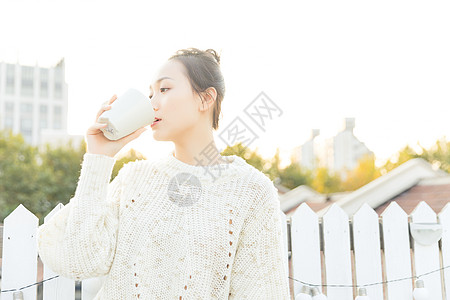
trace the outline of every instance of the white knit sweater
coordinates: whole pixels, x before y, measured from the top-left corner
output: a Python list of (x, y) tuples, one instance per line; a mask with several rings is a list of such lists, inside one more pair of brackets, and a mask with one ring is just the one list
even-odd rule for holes
[(104, 300), (137, 299), (290, 299), (289, 282), (284, 262), (285, 257), (281, 229), (280, 207), (276, 189), (268, 177), (236, 155), (222, 156), (229, 162), (211, 166), (189, 165), (175, 158), (172, 151), (166, 157), (152, 160), (139, 160), (125, 164), (113, 181), (109, 182), (116, 159), (108, 156), (88, 153), (84, 154), (79, 180), (74, 197), (48, 221), (39, 227), (37, 237), (39, 254), (44, 264), (55, 272), (65, 277), (79, 280), (107, 275), (102, 287), (95, 298)]

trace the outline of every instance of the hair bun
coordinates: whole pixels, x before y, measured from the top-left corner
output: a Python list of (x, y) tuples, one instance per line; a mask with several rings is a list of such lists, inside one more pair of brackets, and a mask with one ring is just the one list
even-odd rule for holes
[(214, 58), (219, 65), (220, 65), (220, 55), (213, 49), (208, 49), (206, 50), (205, 51), (205, 52), (210, 53)]

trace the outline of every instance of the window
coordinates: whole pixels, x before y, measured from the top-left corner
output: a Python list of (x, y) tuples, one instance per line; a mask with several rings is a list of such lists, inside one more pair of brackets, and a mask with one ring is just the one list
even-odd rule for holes
[(55, 106), (53, 110), (53, 129), (61, 129), (62, 127), (62, 110), (61, 106)]
[(31, 143), (32, 141), (33, 118), (33, 105), (30, 103), (21, 103), (20, 106), (20, 131), (24, 138), (27, 143)]
[(21, 103), (20, 108), (21, 114), (30, 114), (30, 115), (32, 114), (32, 110), (33, 108), (31, 103)]
[(10, 102), (5, 102), (5, 116), (4, 127), (7, 129), (13, 129), (14, 121), (14, 103)]
[(11, 113), (11, 115), (14, 111), (14, 103), (10, 102), (6, 102), (5, 105), (5, 113)]
[(39, 128), (41, 129), (48, 128), (48, 106), (46, 105), (40, 105), (39, 122)]
[(48, 98), (48, 83), (49, 73), (48, 69), (45, 69), (41, 68), (40, 71), (40, 97), (43, 98)]
[(33, 86), (34, 68), (32, 67), (24, 66), (22, 67), (21, 82), (21, 96), (29, 97), (33, 96)]
[(55, 68), (54, 79), (54, 98), (57, 99), (61, 99), (62, 97), (62, 80), (63, 82), (62, 73), (62, 69), (60, 68)]
[(6, 84), (5, 93), (8, 95), (13, 95), (15, 91), (15, 65), (9, 64), (7, 64), (6, 67)]

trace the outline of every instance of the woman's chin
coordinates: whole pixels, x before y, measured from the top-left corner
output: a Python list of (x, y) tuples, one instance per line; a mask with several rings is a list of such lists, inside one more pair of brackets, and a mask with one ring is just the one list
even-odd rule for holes
[(160, 134), (156, 131), (153, 131), (153, 139), (157, 141), (170, 141), (166, 138), (165, 138)]

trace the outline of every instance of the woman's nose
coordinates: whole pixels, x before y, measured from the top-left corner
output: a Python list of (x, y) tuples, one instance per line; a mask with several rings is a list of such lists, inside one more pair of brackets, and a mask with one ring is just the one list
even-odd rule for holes
[(156, 110), (157, 112), (158, 108), (156, 108), (156, 104), (154, 99), (152, 97), (151, 102), (151, 103), (155, 112)]
[(158, 107), (157, 103), (158, 105), (157, 101), (158, 102), (156, 99), (156, 96), (152, 96), (150, 101), (152, 105), (154, 110), (156, 111), (158, 110), (157, 105)]

